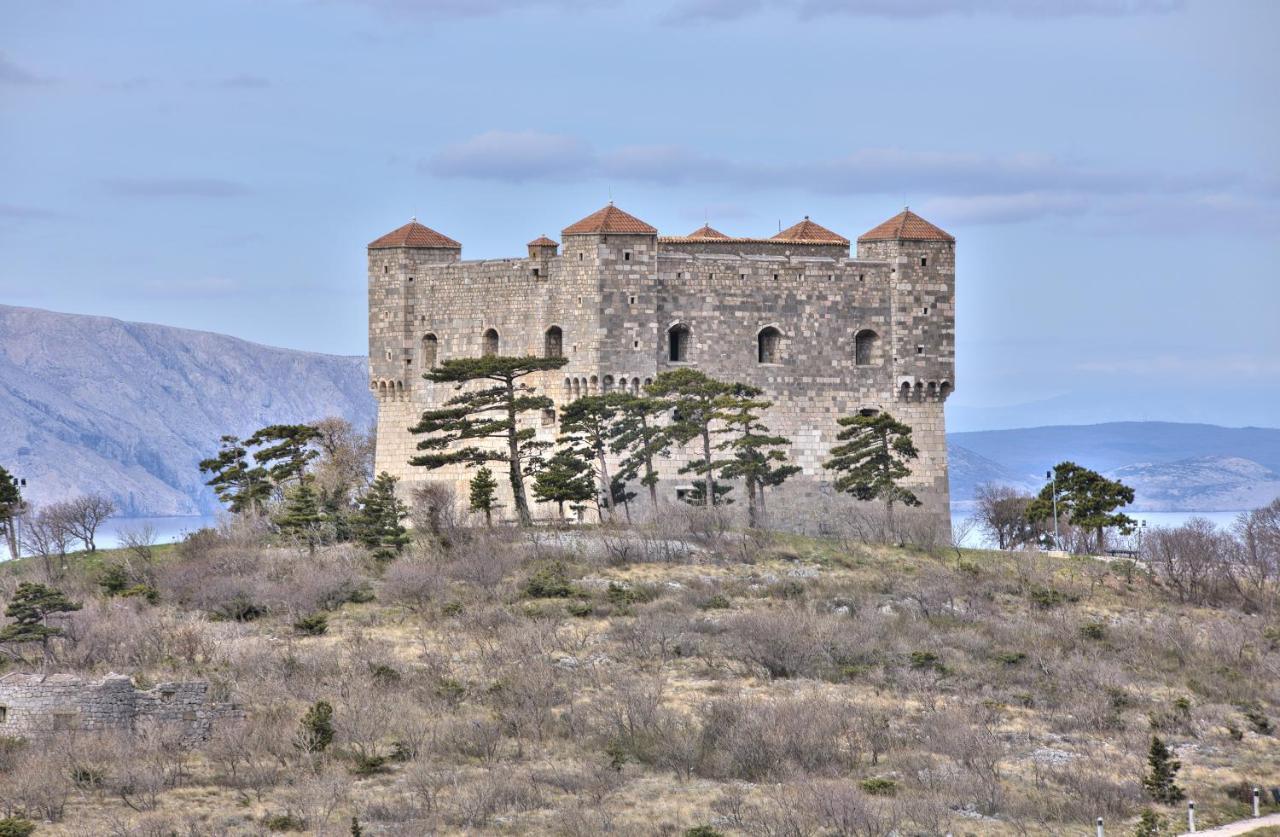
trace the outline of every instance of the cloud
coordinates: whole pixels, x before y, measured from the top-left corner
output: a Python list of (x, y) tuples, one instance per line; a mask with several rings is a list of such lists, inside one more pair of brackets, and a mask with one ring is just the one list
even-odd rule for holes
[(445, 147), (421, 166), (425, 171), (447, 177), (465, 177), (516, 182), (577, 177), (595, 166), (594, 156), (585, 143), (569, 136), (531, 131), (510, 132), (504, 131), (489, 131), (458, 144)]
[(105, 188), (112, 194), (123, 197), (158, 198), (179, 198), (183, 197), (216, 198), (237, 197), (250, 194), (249, 188), (238, 182), (214, 178), (176, 178), (151, 177), (147, 178), (117, 178), (103, 181)]
[(0, 204), (0, 219), (19, 220), (46, 220), (64, 217), (61, 213), (37, 207), (24, 206), (11, 204)]
[(237, 280), (223, 277), (207, 277), (194, 279), (178, 279), (148, 280), (141, 283), (139, 287), (146, 295), (161, 298), (210, 298), (231, 296), (243, 290), (243, 283)]
[(531, 131), (491, 131), (439, 151), (420, 167), (436, 176), (520, 182), (599, 179), (671, 186), (694, 185), (741, 193), (788, 189), (828, 195), (888, 195), (905, 198), (936, 215), (970, 223), (1011, 223), (1048, 217), (1089, 216), (1126, 219), (1128, 229), (1164, 225), (1193, 229), (1234, 224), (1251, 231), (1276, 229), (1280, 206), (1270, 182), (1228, 171), (1167, 174), (1159, 171), (1112, 169), (1034, 152), (1001, 155), (877, 148), (860, 149), (832, 158), (807, 161), (748, 161), (710, 155), (681, 145), (645, 145), (598, 151), (575, 137)]
[(17, 64), (4, 55), (0, 53), (0, 84), (19, 86), (35, 86), (49, 83), (51, 79), (39, 76)]
[(1180, 11), (1186, 7), (1186, 0), (743, 0), (677, 0), (665, 18), (669, 22), (686, 22), (704, 20), (722, 21), (739, 19), (766, 9), (780, 11), (802, 19), (837, 16), (901, 19), (917, 19), (950, 16), (996, 16), (1029, 19), (1052, 19), (1074, 17), (1115, 17), (1166, 14)]
[(259, 76), (248, 74), (239, 74), (216, 81), (216, 86), (225, 89), (264, 89), (271, 86), (270, 80)]
[(367, 6), (384, 15), (399, 18), (415, 18), (425, 20), (435, 20), (443, 18), (484, 18), (539, 8), (557, 8), (575, 13), (589, 11), (605, 6), (615, 5), (616, 0), (330, 0), (330, 2), (345, 2), (349, 4)]

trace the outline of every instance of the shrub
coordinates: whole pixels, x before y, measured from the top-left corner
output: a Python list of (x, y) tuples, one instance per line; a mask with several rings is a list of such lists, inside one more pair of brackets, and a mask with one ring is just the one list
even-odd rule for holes
[(28, 837), (34, 833), (36, 829), (36, 825), (32, 822), (23, 818), (10, 816), (0, 819), (0, 837)]
[(369, 665), (369, 672), (375, 684), (384, 687), (392, 686), (399, 683), (403, 678), (399, 670), (385, 663), (375, 663), (371, 662)]
[(333, 709), (331, 704), (324, 700), (318, 701), (309, 708), (300, 721), (301, 730), (298, 744), (299, 748), (307, 752), (323, 752), (332, 742), (334, 735), (333, 720)]
[(268, 830), (276, 832), (298, 832), (305, 831), (306, 827), (304, 821), (290, 813), (284, 813), (282, 814), (268, 815), (264, 817), (263, 824)]
[(569, 614), (574, 617), (583, 618), (591, 616), (594, 610), (593, 606), (590, 602), (584, 601), (571, 601), (566, 605), (566, 609)]
[(630, 588), (620, 585), (615, 582), (610, 582), (606, 591), (606, 598), (609, 603), (616, 608), (621, 609), (625, 609), (632, 605), (638, 600), (635, 591)]
[(895, 780), (879, 777), (872, 777), (863, 780), (860, 784), (861, 789), (866, 793), (873, 796), (894, 796), (897, 792), (897, 784)]
[(1051, 609), (1059, 605), (1069, 598), (1057, 590), (1052, 588), (1037, 587), (1031, 588), (1028, 592), (1028, 597), (1034, 606), (1040, 609)]
[(730, 601), (726, 596), (717, 593), (709, 597), (698, 604), (698, 607), (703, 610), (728, 609), (731, 607)]
[(128, 588), (130, 580), (124, 566), (112, 564), (104, 568), (98, 582), (106, 595), (111, 596), (118, 595)]
[(354, 759), (354, 765), (351, 771), (358, 776), (370, 776), (385, 772), (388, 759), (383, 756), (375, 754), (355, 754)]
[(325, 634), (328, 629), (328, 618), (326, 614), (322, 613), (315, 613), (299, 617), (292, 625), (299, 633), (309, 636), (317, 636)]
[(926, 650), (917, 650), (910, 653), (910, 663), (912, 668), (918, 670), (929, 670), (941, 672), (945, 671), (945, 667), (940, 656), (934, 652)]
[(1081, 637), (1090, 640), (1103, 640), (1106, 636), (1106, 628), (1104, 624), (1097, 622), (1089, 622), (1082, 625), (1079, 630)]
[(1134, 832), (1134, 837), (1162, 837), (1169, 834), (1168, 822), (1166, 818), (1152, 809), (1148, 808), (1143, 811)]
[(1260, 704), (1252, 702), (1239, 705), (1240, 710), (1246, 719), (1258, 734), (1269, 735), (1274, 732), (1275, 727), (1263, 710)]
[(150, 604), (157, 604), (159, 601), (159, 591), (154, 587), (148, 584), (140, 584), (130, 586), (119, 593), (123, 597), (135, 597), (142, 598)]
[(1002, 664), (1010, 667), (1019, 665), (1026, 661), (1027, 654), (1023, 652), (1007, 651), (1009, 652), (1001, 652), (996, 655), (995, 659)]
[(723, 833), (715, 829), (708, 825), (700, 825), (687, 829), (684, 833), (684, 837), (724, 837)]
[(567, 569), (561, 561), (555, 561), (541, 567), (533, 572), (526, 581), (523, 588), (523, 594), (529, 598), (569, 598), (575, 596), (577, 592), (570, 582)]

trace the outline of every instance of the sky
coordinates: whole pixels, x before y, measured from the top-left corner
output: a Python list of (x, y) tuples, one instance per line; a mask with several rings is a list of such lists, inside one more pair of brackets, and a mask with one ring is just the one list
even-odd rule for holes
[(1234, 0), (183, 0), (0, 0), (0, 302), (217, 331), (272, 345), (348, 355), (366, 353), (365, 244), (413, 217), (463, 243), (465, 259), (524, 255), (524, 242), (562, 228), (611, 200), (667, 234), (685, 234), (706, 221), (730, 235), (767, 236), (807, 215), (852, 239), (907, 206), (957, 236), (957, 387), (947, 407), (953, 430), (1142, 418), (1280, 427), (1280, 2)]

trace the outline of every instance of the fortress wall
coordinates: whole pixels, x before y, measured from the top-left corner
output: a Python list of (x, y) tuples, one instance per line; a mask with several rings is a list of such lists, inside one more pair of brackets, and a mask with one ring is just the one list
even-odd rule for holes
[(16, 737), (28, 737), (66, 731), (96, 731), (131, 730), (140, 722), (154, 722), (177, 725), (186, 740), (193, 743), (207, 739), (216, 720), (242, 717), (242, 711), (233, 704), (210, 702), (207, 683), (202, 681), (162, 683), (149, 690), (137, 690), (128, 676), (111, 674), (99, 681), (87, 681), (77, 676), (64, 674), (42, 675), (13, 673), (0, 679), (0, 705), (3, 709), (0, 734)]
[(673, 237), (659, 237), (659, 252), (677, 252), (691, 254), (724, 255), (734, 257), (745, 255), (767, 256), (784, 258), (788, 256), (811, 256), (838, 259), (850, 257), (849, 244), (817, 244), (767, 239), (693, 239)]

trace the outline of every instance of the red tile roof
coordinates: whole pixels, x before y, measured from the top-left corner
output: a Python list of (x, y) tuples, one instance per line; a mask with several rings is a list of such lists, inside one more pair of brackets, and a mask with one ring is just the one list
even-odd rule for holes
[(545, 235), (543, 235), (529, 242), (527, 246), (532, 247), (550, 246), (553, 247), (558, 246), (558, 243)]
[(859, 237), (858, 241), (889, 240), (933, 240), (955, 242), (954, 237), (906, 208), (902, 212)]
[(462, 249), (460, 243), (419, 223), (414, 219), (407, 224), (375, 240), (368, 245), (368, 249), (378, 249), (404, 247), (413, 248), (435, 248)]
[(631, 234), (656, 235), (657, 229), (616, 207), (611, 201), (607, 206), (562, 230), (562, 235), (593, 234)]
[(810, 220), (807, 215), (802, 221), (773, 236), (774, 240), (817, 242), (827, 242), (839, 244), (849, 244), (848, 239)]
[(686, 238), (691, 239), (707, 239), (728, 240), (731, 238), (706, 224), (704, 226), (687, 235)]

